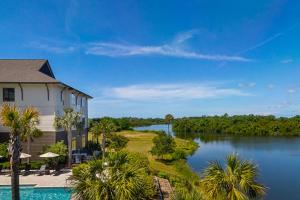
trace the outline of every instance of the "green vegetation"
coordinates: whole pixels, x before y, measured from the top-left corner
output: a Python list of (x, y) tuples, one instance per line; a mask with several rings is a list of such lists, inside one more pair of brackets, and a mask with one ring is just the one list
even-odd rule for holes
[(28, 132), (29, 126), (31, 129), (35, 129), (36, 123), (33, 123), (39, 118), (39, 114), (37, 110), (32, 107), (28, 107), (21, 111), (14, 105), (7, 104), (3, 104), (0, 110), (0, 120), (1, 124), (9, 129), (10, 135), (9, 154), (11, 155), (10, 159), (11, 171), (11, 180), (12, 200), (20, 200), (19, 183), (19, 170), (20, 160), (21, 148), (20, 137)]
[(216, 199), (243, 200), (254, 199), (259, 199), (265, 195), (266, 188), (262, 185), (257, 182), (258, 170), (256, 166), (252, 163), (248, 161), (242, 161), (234, 154), (227, 156), (225, 169), (217, 162), (211, 162), (207, 168), (204, 172), (204, 176), (201, 182), (201, 190), (203, 191), (203, 195), (207, 200)]
[(154, 145), (150, 151), (152, 155), (155, 155), (159, 157), (159, 158), (163, 158), (164, 155), (173, 153), (176, 145), (174, 138), (172, 136), (168, 135), (165, 133), (161, 133), (154, 137), (152, 141)]
[(91, 161), (86, 164), (82, 164), (77, 167), (73, 168), (72, 184), (74, 188), (75, 197), (79, 199), (94, 200), (106, 199), (107, 200), (118, 199), (122, 200), (133, 199), (141, 200), (150, 199), (156, 194), (153, 185), (153, 179), (149, 172), (149, 164), (146, 157), (144, 157), (139, 154), (120, 151), (113, 153), (109, 153), (106, 159), (107, 165), (100, 160), (95, 160)]
[[(111, 118), (115, 124), (117, 128), (116, 132), (117, 131), (128, 130), (132, 130), (133, 127), (144, 126), (148, 126), (156, 124), (164, 124), (167, 122), (163, 119), (159, 118), (140, 118), (128, 117), (125, 117), (121, 118)], [(96, 118), (92, 119), (89, 119), (90, 128), (91, 127), (93, 127), (93, 125), (101, 120), (103, 118)]]
[(149, 161), (150, 169), (151, 173), (160, 177), (169, 179), (169, 180), (174, 187), (176, 192), (180, 193), (182, 197), (186, 197), (190, 194), (196, 194), (200, 195), (198, 186), (200, 182), (199, 176), (191, 170), (184, 159), (179, 159), (179, 157), (174, 156), (175, 151), (179, 151), (187, 156), (191, 154), (198, 148), (198, 144), (191, 140), (185, 140), (178, 138), (174, 138), (175, 142), (174, 152), (170, 154), (165, 154), (163, 159), (156, 159), (156, 157), (152, 155), (150, 151), (154, 145), (153, 143), (153, 139), (158, 136), (161, 132), (156, 133), (152, 132), (132, 131), (123, 131), (117, 134), (127, 137), (129, 141), (126, 149), (131, 152), (139, 152), (147, 157)]
[(125, 137), (121, 135), (111, 134), (112, 135), (108, 136), (108, 147), (111, 149), (117, 150), (121, 150), (121, 149), (125, 148), (129, 140)]
[(59, 157), (52, 158), (48, 158), (46, 159), (46, 163), (48, 163), (48, 165), (54, 168), (58, 166), (58, 164), (65, 164), (66, 158), (68, 154), (68, 150), (66, 145), (61, 141), (46, 147), (44, 147), (44, 153), (49, 152), (55, 153), (59, 155)]
[(167, 114), (165, 117), (165, 122), (167, 123), (168, 127), (168, 134), (170, 134), (170, 124), (173, 122), (174, 118), (171, 114)]
[(0, 154), (4, 159), (8, 158), (8, 144), (6, 143), (0, 143)]
[(289, 118), (283, 118), (285, 117), (278, 118), (271, 116), (241, 115), (243, 116), (230, 116), (226, 115), (221, 116), (203, 117), (186, 118), (178, 119), (173, 122), (173, 130), (176, 134), (176, 136), (184, 138), (191, 137), (195, 137), (199, 134), (222, 134), (227, 135), (225, 134), (240, 136), (300, 136), (300, 116)]
[(81, 114), (80, 113), (75, 111), (71, 108), (68, 108), (64, 109), (64, 115), (60, 117), (57, 117), (55, 118), (54, 127), (58, 128), (62, 128), (67, 132), (68, 144), (68, 166), (71, 167), (72, 157), (72, 132), (73, 128), (76, 128), (78, 130), (82, 129), (82, 121), (80, 120), (81, 116)]

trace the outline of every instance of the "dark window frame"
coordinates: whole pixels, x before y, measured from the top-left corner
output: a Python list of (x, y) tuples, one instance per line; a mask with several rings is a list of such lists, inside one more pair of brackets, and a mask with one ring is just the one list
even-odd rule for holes
[(3, 88), (3, 102), (15, 102), (15, 88)]

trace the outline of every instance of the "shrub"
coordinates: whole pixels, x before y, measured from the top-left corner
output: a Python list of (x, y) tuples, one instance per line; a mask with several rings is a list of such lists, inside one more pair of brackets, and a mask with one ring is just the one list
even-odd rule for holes
[(97, 142), (92, 141), (88, 141), (87, 145), (85, 149), (86, 151), (87, 149), (88, 154), (91, 155), (92, 155), (94, 151), (101, 151), (101, 147), (100, 144), (95, 143)]
[(170, 177), (166, 174), (168, 173), (163, 172), (159, 171), (161, 172), (158, 172), (157, 176), (161, 178), (167, 179)]
[(0, 143), (0, 155), (4, 157), (5, 158), (9, 157), (8, 156), (8, 144), (6, 143)]
[(124, 136), (115, 134), (111, 134), (109, 137), (109, 147), (116, 150), (121, 150), (119, 149), (125, 148), (129, 140), (129, 139)]
[(172, 154), (173, 161), (174, 160), (186, 159), (186, 155), (187, 156), (184, 150), (180, 149), (175, 149), (175, 150)]
[(167, 154), (173, 153), (176, 145), (174, 138), (172, 136), (168, 135), (164, 132), (159, 134), (157, 135), (159, 136), (154, 137), (153, 140), (154, 145), (150, 151), (152, 155), (155, 155), (161, 158), (163, 156)]

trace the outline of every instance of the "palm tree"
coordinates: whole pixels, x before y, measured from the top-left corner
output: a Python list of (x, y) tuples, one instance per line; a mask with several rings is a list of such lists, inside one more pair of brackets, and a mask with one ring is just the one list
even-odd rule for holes
[(110, 200), (114, 199), (127, 200), (139, 200), (152, 199), (154, 193), (152, 177), (147, 173), (146, 166), (143, 166), (140, 161), (133, 155), (126, 152), (115, 152), (108, 155), (107, 161), (110, 165), (103, 168), (103, 160), (95, 160), (91, 161), (86, 164), (83, 164), (73, 169), (73, 173), (71, 181), (74, 191), (76, 200)]
[(171, 114), (167, 114), (165, 117), (165, 120), (168, 126), (168, 134), (170, 134), (170, 132), (169, 127), (172, 122), (174, 119), (174, 118)]
[(116, 131), (117, 128), (115, 124), (112, 120), (112, 119), (108, 117), (105, 117), (101, 119), (96, 126), (97, 126), (100, 131), (101, 131), (103, 135), (102, 136), (102, 159), (106, 158), (105, 157), (106, 141), (107, 135), (108, 135), (113, 132)]
[(255, 199), (264, 196), (266, 192), (266, 187), (261, 184), (257, 183), (258, 170), (257, 166), (249, 161), (244, 161), (239, 159), (236, 154), (232, 154), (227, 156), (225, 169), (217, 162), (211, 162), (204, 172), (204, 176), (201, 182), (203, 193), (207, 199), (215, 199), (238, 200), (242, 200)]
[(90, 130), (93, 136), (93, 138), (96, 138), (96, 143), (99, 144), (99, 136), (100, 136), (102, 132), (101, 127), (99, 124), (101, 123), (97, 122), (95, 123), (93, 123), (92, 128)]
[(20, 140), (20, 136), (24, 134), (28, 131), (28, 127), (35, 128), (33, 121), (38, 117), (38, 112), (34, 108), (30, 107), (26, 108), (23, 112), (19, 111), (15, 105), (4, 104), (1, 109), (0, 114), (0, 121), (3, 126), (9, 128), (10, 132), (9, 152), (10, 156), (11, 174), (12, 200), (20, 200), (19, 185), (19, 170), (21, 146)]
[[(39, 113), (35, 108), (31, 107), (30, 107), (24, 111), (23, 114), (23, 118), (26, 125), (25, 127), (24, 125), (24, 131), (21, 136), (22, 141), (27, 142), (27, 153), (30, 154), (31, 148), (31, 141), (33, 141), (33, 138), (42, 136), (42, 131), (36, 127), (39, 123)], [(30, 158), (28, 158), (27, 162), (29, 163)]]
[(62, 128), (66, 131), (68, 140), (68, 166), (71, 167), (72, 161), (72, 131), (75, 127), (77, 130), (82, 126), (81, 121), (81, 115), (80, 113), (75, 111), (71, 108), (67, 108), (65, 109), (64, 110), (64, 115), (61, 117), (57, 117), (55, 118), (54, 127), (58, 128)]

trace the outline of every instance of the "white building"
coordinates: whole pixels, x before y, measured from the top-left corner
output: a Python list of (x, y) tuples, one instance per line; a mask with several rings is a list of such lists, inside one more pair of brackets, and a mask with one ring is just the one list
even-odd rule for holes
[[(16, 104), (21, 109), (30, 106), (36, 107), (40, 113), (40, 120), (39, 129), (43, 131), (43, 137), (35, 138), (31, 145), (31, 153), (35, 159), (42, 150), (43, 146), (52, 144), (63, 140), (67, 145), (67, 134), (62, 130), (56, 130), (53, 126), (55, 116), (59, 116), (63, 114), (63, 108), (72, 108), (82, 113), (82, 119), (85, 123), (83, 133), (73, 132), (72, 147), (73, 150), (83, 149), (86, 146), (88, 138), (87, 134), (88, 122), (88, 100), (92, 97), (57, 80), (56, 79), (50, 66), (48, 60), (34, 60), (14, 59), (10, 60), (4, 59), (0, 59), (0, 106), (4, 103)], [(9, 141), (8, 129), (0, 125), (0, 142)], [(26, 143), (23, 143), (23, 152), (26, 152)]]

